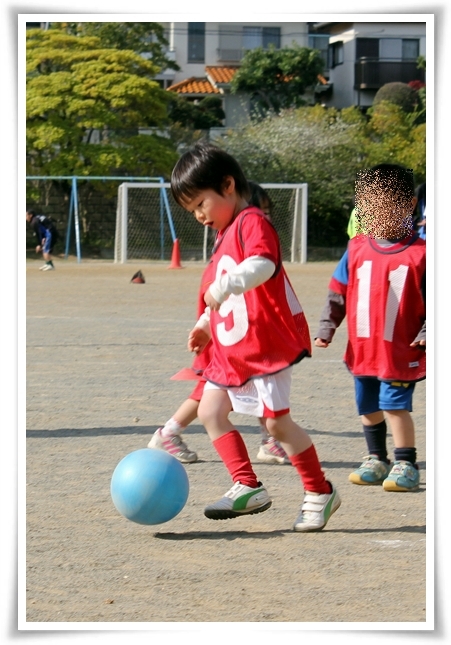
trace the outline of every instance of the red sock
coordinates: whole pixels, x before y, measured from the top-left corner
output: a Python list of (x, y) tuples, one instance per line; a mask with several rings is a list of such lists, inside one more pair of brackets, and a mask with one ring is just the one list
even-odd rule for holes
[(290, 457), (291, 462), (298, 472), (301, 478), (305, 491), (313, 492), (323, 494), (329, 494), (332, 492), (330, 484), (326, 479), (321, 467), (316, 451), (315, 446), (312, 444), (308, 449), (294, 456)]
[(233, 430), (213, 441), (214, 446), (231, 476), (234, 483), (238, 481), (244, 485), (254, 488), (258, 487), (258, 481), (251, 464), (248, 454), (246, 446), (240, 434), (237, 430)]

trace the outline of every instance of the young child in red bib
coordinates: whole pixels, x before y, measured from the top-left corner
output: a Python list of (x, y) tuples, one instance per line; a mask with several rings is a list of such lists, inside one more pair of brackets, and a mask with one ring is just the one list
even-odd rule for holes
[[(404, 492), (419, 490), (420, 475), (416, 460), (415, 434), (412, 416), (412, 398), (416, 383), (426, 378), (426, 295), (426, 244), (414, 230), (412, 216), (416, 205), (413, 171), (394, 164), (381, 164), (358, 173), (356, 184), (356, 217), (357, 235), (351, 240), (330, 281), (328, 294), (315, 340), (315, 346), (326, 348), (330, 343), (338, 326), (347, 317), (348, 341), (344, 361), (354, 378), (357, 409), (362, 421), (367, 454), (360, 467), (349, 475), (349, 481), (359, 485), (380, 485), (385, 491)], [(387, 421), (393, 435), (394, 463), (390, 462), (387, 452)]]
[(204, 511), (207, 518), (219, 520), (266, 511), (273, 504), (269, 494), (253, 470), (244, 441), (229, 419), (231, 411), (263, 418), (268, 432), (279, 441), (300, 476), (304, 490), (304, 500), (293, 528), (299, 532), (322, 530), (341, 503), (336, 487), (326, 479), (313, 444), (307, 432), (292, 419), (290, 413), (290, 390), (293, 365), (311, 355), (311, 342), (306, 318), (282, 264), (280, 242), (273, 225), (260, 209), (249, 205), (249, 187), (241, 168), (235, 159), (221, 148), (207, 144), (198, 144), (181, 156), (172, 173), (171, 188), (175, 200), (202, 224), (218, 231), (211, 259), (211, 283), (204, 294), (205, 310), (188, 337), (188, 349), (199, 355), (211, 341), (211, 360), (202, 372), (206, 382), (198, 410), (198, 416), (232, 479), (233, 486), (221, 499), (207, 506)]
[[(168, 452), (183, 463), (195, 463), (198, 459), (198, 454), (189, 448), (181, 436), (187, 426), (197, 418), (197, 413), (206, 380), (202, 376), (203, 370), (210, 361), (211, 341), (205, 349), (194, 360), (191, 372), (186, 370), (187, 376), (184, 378), (199, 378), (198, 382), (188, 397), (180, 405), (164, 425), (156, 430), (148, 444), (149, 448), (158, 449)], [(259, 419), (261, 440), (256, 459), (266, 464), (281, 465), (292, 464), (279, 442), (268, 433), (263, 419)], [(257, 182), (249, 181), (248, 184), (251, 192), (249, 200), (252, 205), (259, 207), (264, 214), (271, 218), (272, 202), (267, 192)], [(204, 295), (208, 287), (213, 280), (210, 276), (210, 262), (202, 274), (198, 305), (198, 316), (202, 314), (205, 308)]]

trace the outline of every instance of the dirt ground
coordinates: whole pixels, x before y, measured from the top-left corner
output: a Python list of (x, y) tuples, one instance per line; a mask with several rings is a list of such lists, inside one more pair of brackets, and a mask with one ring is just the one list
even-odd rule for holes
[[(323, 623), (375, 629), (431, 630), (434, 610), (426, 596), (433, 572), (427, 569), (426, 498), (426, 382), (419, 383), (413, 401), (421, 479), (420, 492), (409, 494), (386, 493), (380, 488), (354, 486), (347, 479), (366, 453), (361, 425), (355, 411), (352, 379), (341, 361), (347, 333), (343, 325), (328, 350), (314, 348), (312, 357), (294, 368), (291, 415), (310, 432), (327, 475), (338, 487), (343, 503), (323, 532), (302, 535), (291, 530), (304, 494), (293, 467), (265, 465), (256, 461), (260, 435), (254, 418), (231, 415), (245, 440), (257, 473), (274, 501), (266, 513), (225, 521), (212, 521), (203, 516), (203, 508), (230, 488), (230, 478), (198, 421), (185, 432), (185, 440), (200, 456), (199, 462), (186, 466), (191, 488), (187, 504), (175, 519), (155, 527), (134, 524), (117, 513), (110, 496), (110, 480), (117, 463), (129, 452), (145, 447), (155, 429), (165, 422), (191, 390), (193, 382), (170, 381), (170, 376), (192, 361), (186, 347), (187, 333), (193, 323), (202, 264), (188, 262), (182, 269), (168, 270), (168, 264), (143, 262), (118, 265), (108, 261), (56, 261), (56, 271), (41, 273), (39, 261), (27, 261), (26, 450), (22, 453), (26, 482), (26, 567), (22, 607), (19, 601), (19, 619), (24, 630), (42, 629), (44, 622), (63, 630), (77, 623), (143, 625), (143, 630), (159, 623), (268, 623), (304, 627)], [(314, 334), (334, 262), (285, 265)], [(134, 284), (129, 281), (138, 268), (144, 273), (146, 284)]]

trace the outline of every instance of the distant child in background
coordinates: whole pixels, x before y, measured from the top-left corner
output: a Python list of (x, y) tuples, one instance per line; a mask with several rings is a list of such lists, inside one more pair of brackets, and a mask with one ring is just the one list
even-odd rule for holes
[[(426, 244), (414, 230), (412, 215), (415, 209), (414, 182), (412, 171), (395, 164), (382, 164), (358, 173), (356, 184), (356, 204), (359, 234), (352, 238), (329, 283), (329, 291), (315, 340), (316, 347), (328, 347), (339, 324), (347, 317), (348, 341), (344, 361), (354, 378), (357, 409), (361, 417), (368, 454), (359, 468), (350, 474), (349, 480), (356, 485), (382, 485), (385, 491), (416, 491), (419, 486), (420, 476), (417, 464), (414, 424), (411, 415), (415, 383), (426, 378), (426, 308), (425, 304)], [(394, 446), (394, 464), (389, 461), (386, 444), (387, 420), (392, 433)]]
[(260, 209), (249, 205), (249, 186), (237, 161), (222, 149), (208, 144), (198, 144), (180, 156), (171, 176), (171, 191), (177, 203), (194, 215), (198, 222), (217, 231), (211, 262), (212, 281), (204, 294), (205, 310), (188, 337), (188, 349), (199, 355), (211, 343), (211, 360), (203, 372), (206, 382), (198, 410), (199, 418), (232, 479), (233, 486), (221, 499), (207, 506), (204, 511), (205, 516), (216, 521), (266, 511), (272, 504), (269, 494), (254, 472), (244, 441), (229, 419), (230, 411), (264, 418), (268, 432), (280, 442), (301, 479), (305, 494), (300, 513), (293, 526), (295, 531), (317, 531), (323, 529), (341, 503), (336, 489), (325, 477), (314, 446), (307, 432), (294, 422), (290, 415), (290, 395), (292, 366), (311, 354), (310, 334), (305, 316), (282, 264), (280, 241), (272, 224)]
[(355, 206), (352, 210), (348, 221), (347, 232), (349, 239), (352, 239), (356, 234), (356, 223), (355, 210)]
[[(198, 409), (206, 380), (202, 378), (201, 374), (210, 361), (211, 357), (211, 342), (202, 353), (195, 358), (193, 366), (194, 372), (199, 375), (199, 381), (191, 393), (163, 427), (157, 429), (147, 447), (165, 450), (184, 463), (192, 463), (198, 460), (197, 453), (190, 450), (185, 442), (181, 440), (181, 435), (187, 426), (197, 418)], [(280, 444), (267, 430), (263, 419), (260, 419), (261, 442), (257, 456), (257, 460), (268, 464), (290, 464), (291, 462)], [(268, 194), (258, 183), (249, 181), (248, 185), (251, 190), (249, 204), (256, 206), (267, 216), (271, 217), (272, 203)], [(198, 307), (198, 318), (202, 315), (205, 309), (204, 295), (214, 278), (209, 279), (209, 265), (202, 276)]]
[(416, 218), (415, 225), (418, 231), (419, 236), (423, 239), (426, 239), (426, 183), (424, 182), (419, 185), (416, 190), (417, 203), (416, 208)]
[(45, 260), (45, 264), (39, 268), (41, 270), (46, 271), (55, 269), (52, 258), (53, 251), (58, 235), (54, 222), (48, 217), (44, 215), (37, 215), (34, 210), (30, 209), (26, 211), (26, 220), (31, 226), (38, 241), (38, 245), (36, 247), (36, 253), (42, 252), (43, 258)]

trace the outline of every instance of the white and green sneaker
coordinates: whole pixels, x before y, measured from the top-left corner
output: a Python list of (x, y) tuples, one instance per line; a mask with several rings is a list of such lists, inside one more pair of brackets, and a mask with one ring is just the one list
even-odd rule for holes
[(245, 515), (260, 513), (265, 511), (270, 508), (272, 502), (267, 491), (260, 481), (257, 488), (252, 488), (236, 482), (228, 492), (221, 499), (205, 508), (204, 513), (207, 518), (215, 520), (229, 519)]
[(306, 490), (303, 503), (300, 513), (293, 526), (294, 531), (303, 532), (319, 531), (324, 528), (331, 516), (341, 505), (341, 500), (335, 487), (331, 483), (333, 491), (329, 494), (323, 494), (307, 491)]

